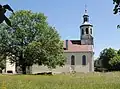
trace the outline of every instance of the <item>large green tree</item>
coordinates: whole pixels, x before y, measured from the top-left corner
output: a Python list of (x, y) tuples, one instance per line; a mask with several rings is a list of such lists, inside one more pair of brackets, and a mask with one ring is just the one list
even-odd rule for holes
[(54, 27), (49, 26), (46, 20), (47, 20), (43, 13), (34, 13), (30, 11), (21, 10), (16, 12), (15, 11), (15, 15), (11, 15), (9, 19), (11, 20), (12, 26), (14, 28), (11, 28), (5, 25), (1, 25), (0, 27), (1, 31), (6, 32), (5, 37), (4, 39), (1, 33), (0, 37), (2, 38), (2, 39), (4, 43), (0, 43), (0, 48), (3, 52), (0, 54), (4, 53), (5, 56), (9, 56), (11, 63), (14, 62), (16, 62), (18, 66), (20, 66), (22, 69), (23, 74), (26, 74), (26, 68), (27, 66), (31, 66), (35, 63), (40, 65), (44, 65), (49, 67), (50, 68), (54, 68), (58, 65), (60, 66), (64, 65), (65, 59), (64, 55), (63, 54), (63, 43), (60, 39), (60, 37), (58, 33)]
[(99, 60), (103, 61), (102, 62), (102, 64), (103, 68), (110, 69), (111, 67), (110, 63), (109, 62), (112, 58), (116, 56), (117, 54), (116, 50), (115, 50), (111, 48), (105, 48), (100, 54)]

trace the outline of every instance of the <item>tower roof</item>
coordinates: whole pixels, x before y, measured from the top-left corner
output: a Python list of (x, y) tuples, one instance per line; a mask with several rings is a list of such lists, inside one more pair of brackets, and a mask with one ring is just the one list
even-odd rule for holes
[(89, 18), (88, 11), (86, 5), (85, 6), (85, 11), (83, 17), (83, 22), (81, 26), (79, 27), (86, 26), (92, 26), (89, 22)]

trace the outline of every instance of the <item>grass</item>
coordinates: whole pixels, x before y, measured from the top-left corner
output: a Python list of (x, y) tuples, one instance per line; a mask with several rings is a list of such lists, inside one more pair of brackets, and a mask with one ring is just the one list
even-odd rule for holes
[(32, 75), (0, 75), (0, 89), (119, 89), (120, 85), (120, 72), (115, 72), (113, 73), (91, 73), (83, 74), (85, 73), (68, 74), (64, 74), (49, 76)]

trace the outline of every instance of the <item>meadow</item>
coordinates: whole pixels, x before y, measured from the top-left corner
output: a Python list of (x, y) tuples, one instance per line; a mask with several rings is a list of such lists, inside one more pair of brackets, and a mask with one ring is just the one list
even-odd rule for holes
[(0, 75), (0, 89), (119, 89), (120, 87), (120, 72), (110, 72), (108, 73), (84, 73), (68, 74), (60, 74), (51, 76), (39, 75)]

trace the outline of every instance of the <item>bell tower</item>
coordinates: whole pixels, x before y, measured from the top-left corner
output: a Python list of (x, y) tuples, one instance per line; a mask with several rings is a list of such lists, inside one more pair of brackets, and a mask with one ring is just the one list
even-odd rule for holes
[(84, 45), (93, 45), (94, 44), (93, 41), (93, 25), (89, 23), (89, 16), (87, 12), (87, 10), (85, 7), (85, 12), (83, 16), (83, 22), (81, 26), (80, 27), (80, 33), (81, 31), (80, 35), (81, 33), (80, 39), (81, 37), (81, 44)]

